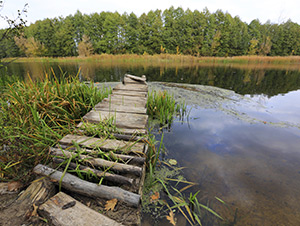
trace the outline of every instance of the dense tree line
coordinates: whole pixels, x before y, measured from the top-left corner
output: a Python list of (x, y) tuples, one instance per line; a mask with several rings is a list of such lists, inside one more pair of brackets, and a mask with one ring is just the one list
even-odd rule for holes
[[(232, 17), (229, 13), (225, 13), (220, 10), (212, 13), (205, 9), (201, 12), (197, 10), (193, 11), (172, 7), (163, 11), (159, 10), (146, 12), (139, 17), (133, 13), (129, 14), (125, 13), (121, 15), (117, 12), (104, 12), (85, 15), (78, 11), (74, 15), (37, 21), (24, 29), (24, 33), (20, 36), (12, 39), (3, 40), (0, 44), (0, 58), (23, 56), (43, 56), (56, 57), (98, 54), (123, 54), (127, 53), (144, 54), (158, 54), (162, 53), (179, 54), (187, 54), (197, 56), (230, 56), (253, 55), (283, 56), (300, 55), (300, 25), (289, 20), (285, 23), (275, 24), (268, 22), (263, 24), (258, 20), (254, 20), (249, 24), (244, 22), (238, 17)], [(0, 30), (0, 35), (6, 31)]]

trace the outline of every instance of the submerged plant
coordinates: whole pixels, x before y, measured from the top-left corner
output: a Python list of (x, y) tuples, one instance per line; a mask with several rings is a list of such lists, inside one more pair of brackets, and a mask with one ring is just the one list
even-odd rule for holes
[[(187, 221), (191, 225), (209, 225), (213, 222), (215, 218), (222, 220), (222, 217), (209, 207), (209, 204), (202, 204), (198, 199), (199, 191), (195, 193), (189, 193), (189, 197), (185, 195), (184, 192), (195, 185), (195, 183), (187, 181), (181, 174), (181, 168), (175, 167), (172, 166), (165, 161), (161, 166), (157, 167), (155, 171), (152, 172), (152, 175), (147, 175), (145, 183), (143, 200), (142, 198), (143, 211), (152, 215), (156, 220), (160, 220), (166, 217), (169, 221), (171, 220), (175, 222), (176, 215), (181, 214)], [(170, 210), (173, 213), (170, 215)]]

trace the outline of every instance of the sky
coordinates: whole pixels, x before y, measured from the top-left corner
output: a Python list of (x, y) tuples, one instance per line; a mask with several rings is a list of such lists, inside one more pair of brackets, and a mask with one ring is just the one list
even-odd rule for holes
[[(3, 0), (5, 6), (0, 11), (0, 15), (9, 17), (11, 19), (17, 16), (17, 10), (22, 9), (25, 4), (28, 3), (27, 21), (28, 21), (27, 25), (29, 25), (37, 20), (42, 20), (46, 18), (52, 18), (61, 16), (65, 17), (79, 10), (84, 14), (99, 13), (103, 11), (118, 12), (121, 14), (125, 12), (129, 13), (133, 12), (138, 16), (151, 10), (155, 10), (157, 9), (164, 10), (173, 6), (176, 8), (181, 7), (185, 10), (189, 8), (191, 10), (197, 10), (202, 11), (206, 6), (210, 12), (214, 12), (219, 9), (229, 13), (233, 16), (239, 16), (242, 21), (249, 23), (254, 19), (258, 19), (264, 24), (268, 19), (273, 23), (282, 23), (290, 19), (294, 22), (300, 24), (300, 15), (299, 11), (300, 5), (300, 0), (152, 0), (148, 1), (136, 0), (49, 0)], [(7, 23), (0, 17), (0, 28), (4, 28), (7, 27)]]

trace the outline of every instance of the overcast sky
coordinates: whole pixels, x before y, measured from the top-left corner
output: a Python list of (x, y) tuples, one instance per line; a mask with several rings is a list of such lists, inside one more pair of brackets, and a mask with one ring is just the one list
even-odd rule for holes
[[(228, 12), (233, 16), (239, 16), (241, 20), (249, 23), (254, 19), (259, 19), (263, 24), (268, 20), (275, 23), (281, 23), (286, 21), (289, 19), (300, 24), (300, 0), (152, 0), (148, 1), (140, 0), (4, 0), (4, 8), (1, 9), (0, 14), (12, 18), (16, 16), (18, 9), (22, 9), (27, 2), (29, 6), (27, 16), (28, 25), (38, 20), (42, 20), (45, 18), (52, 18), (60, 16), (64, 17), (75, 13), (78, 9), (83, 13), (88, 14), (96, 12), (99, 13), (102, 11), (109, 11), (113, 12), (117, 11), (121, 14), (125, 12), (129, 13), (133, 12), (138, 16), (145, 12), (152, 10), (159, 9), (163, 10), (172, 6), (177, 7), (181, 7), (185, 9), (197, 10), (202, 11), (206, 6), (210, 12), (214, 12), (218, 9)], [(6, 27), (6, 23), (0, 18), (0, 28)]]

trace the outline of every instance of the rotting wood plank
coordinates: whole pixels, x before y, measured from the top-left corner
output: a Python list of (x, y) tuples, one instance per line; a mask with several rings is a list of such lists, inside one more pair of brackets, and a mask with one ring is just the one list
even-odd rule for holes
[(109, 97), (110, 98), (116, 98), (120, 99), (120, 97), (123, 101), (124, 99), (127, 100), (131, 100), (138, 101), (147, 102), (147, 97), (143, 97), (127, 96), (123, 96), (119, 97), (121, 96), (119, 95), (110, 94)]
[(98, 111), (92, 110), (83, 117), (83, 120), (87, 122), (94, 123), (98, 123), (106, 119), (113, 117), (117, 128), (138, 129), (143, 129), (147, 126), (148, 115), (134, 114), (115, 112), (117, 113), (111, 113), (103, 111)]
[(33, 181), (29, 187), (21, 194), (17, 200), (17, 202), (18, 202), (30, 201), (31, 205), (33, 203), (40, 204), (44, 202), (52, 196), (55, 192), (55, 188), (53, 184), (48, 180), (44, 178), (38, 178), (37, 180)]
[(146, 77), (147, 76), (143, 75), (140, 77), (128, 74), (125, 74), (125, 79), (126, 77), (132, 79), (136, 81), (142, 82), (146, 82)]
[(138, 107), (122, 105), (119, 104), (119, 105), (107, 102), (101, 102), (95, 106), (94, 109), (97, 110), (112, 112), (112, 113), (115, 112), (129, 113), (142, 114), (146, 114), (147, 109), (143, 107)]
[[(132, 140), (140, 140), (134, 138), (138, 135), (145, 135), (147, 134), (147, 130), (145, 129), (134, 129), (122, 128), (118, 128), (118, 132), (120, 133), (113, 133), (113, 136), (117, 138), (116, 139), (120, 140), (121, 139), (129, 141)], [(82, 122), (80, 122), (76, 127), (80, 129), (80, 128), (84, 128), (84, 123)], [(123, 136), (127, 138), (123, 139)]]
[(61, 179), (61, 186), (66, 189), (76, 193), (90, 197), (99, 198), (111, 199), (115, 198), (120, 201), (122, 201), (129, 205), (129, 206), (138, 207), (140, 200), (140, 195), (130, 192), (118, 187), (100, 185), (83, 180), (66, 172), (63, 177), (63, 173), (59, 171), (43, 165), (39, 163), (33, 170), (34, 173), (45, 176), (49, 177), (58, 183)]
[[(89, 208), (83, 204), (73, 198), (62, 192), (59, 192), (45, 203), (39, 207), (38, 212), (44, 217), (49, 220), (50, 224), (56, 226), (81, 226), (100, 225), (121, 226), (121, 224)], [(70, 208), (65, 208), (72, 203), (73, 204)]]
[(119, 90), (130, 91), (143, 92), (147, 92), (148, 90), (148, 86), (143, 84), (130, 84), (122, 85), (124, 84), (119, 84), (113, 88), (115, 89), (113, 90)]
[(127, 85), (128, 84), (146, 84), (146, 82), (144, 81), (140, 81), (132, 79), (128, 77), (124, 77), (123, 84)]
[(139, 92), (135, 91), (123, 90), (112, 90), (112, 94), (116, 95), (127, 96), (145, 97), (147, 96), (147, 92)]
[[(145, 108), (146, 106), (146, 102), (142, 101), (132, 100), (118, 98), (114, 97), (115, 98), (107, 99), (105, 98), (102, 102), (102, 103), (106, 103), (111, 104), (124, 106), (133, 107)], [(95, 104), (95, 109), (98, 105), (99, 106), (100, 103), (99, 102), (96, 106)], [(123, 96), (118, 96), (121, 97)]]
[[(115, 153), (112, 151), (110, 151), (106, 154), (113, 160), (118, 160), (118, 162), (129, 164), (138, 165), (143, 165), (145, 161), (145, 157), (134, 156), (130, 155), (120, 154)], [(81, 153), (82, 152), (86, 152), (88, 154), (96, 156), (99, 155), (99, 150), (92, 149), (86, 148), (80, 148)], [(73, 151), (77, 149), (76, 147), (73, 147), (62, 145), (66, 147), (65, 148), (61, 146), (60, 148), (58, 144), (56, 148), (69, 151)], [(51, 151), (51, 150), (55, 148), (51, 147), (49, 150)], [(136, 153), (135, 151), (135, 154), (144, 154), (142, 153)], [(102, 151), (101, 149), (101, 153), (103, 153)]]
[(139, 154), (144, 152), (145, 143), (144, 145), (144, 143), (128, 141), (118, 140), (107, 139), (103, 138), (89, 137), (85, 136), (75, 135), (68, 134), (59, 141), (60, 144), (68, 145), (69, 146), (73, 145), (73, 142), (77, 143), (78, 145), (82, 147), (93, 148), (99, 148), (104, 151), (108, 151), (112, 150), (116, 151), (120, 151), (120, 153), (129, 153), (131, 152)]
[(7, 205), (5, 202), (0, 203), (6, 205), (1, 208), (0, 224), (1, 226), (12, 225), (12, 222), (14, 223), (13, 225), (23, 225), (24, 222), (27, 221), (30, 215), (32, 220), (39, 218), (36, 216), (32, 216), (33, 207), (41, 205), (56, 193), (56, 189), (53, 183), (46, 178), (38, 178), (29, 185), (26, 190), (21, 193), (17, 200), (14, 200)]
[(51, 150), (50, 154), (54, 156), (59, 156), (69, 158), (75, 157), (75, 156), (82, 160), (86, 163), (91, 165), (95, 167), (99, 167), (107, 169), (108, 168), (113, 171), (116, 172), (134, 174), (132, 175), (141, 176), (142, 174), (142, 168), (140, 167), (116, 162), (105, 160), (101, 158), (92, 158), (91, 156), (79, 154), (70, 150), (69, 151), (60, 149), (58, 148), (52, 148), (49, 150)]
[[(104, 172), (99, 170), (88, 167), (89, 166), (77, 165), (76, 163), (70, 162), (69, 167), (72, 169), (76, 169), (78, 166), (80, 170), (88, 172), (92, 172), (99, 178), (103, 178), (104, 180), (112, 182), (116, 184), (125, 184), (132, 185), (133, 183), (133, 179), (121, 175), (108, 173), (109, 172)], [(65, 160), (60, 158), (54, 157), (53, 160), (53, 162), (57, 164), (61, 164), (65, 162)], [(63, 164), (64, 167), (67, 164)]]

